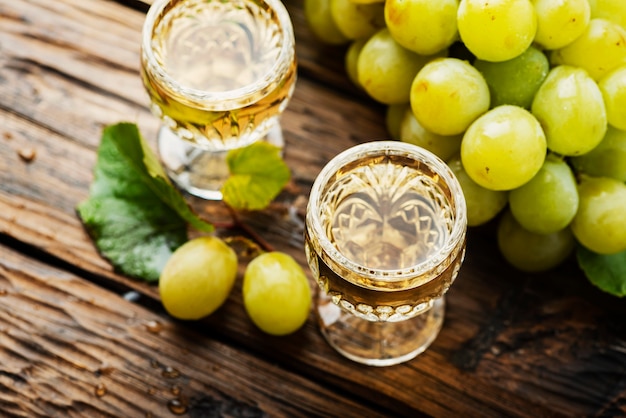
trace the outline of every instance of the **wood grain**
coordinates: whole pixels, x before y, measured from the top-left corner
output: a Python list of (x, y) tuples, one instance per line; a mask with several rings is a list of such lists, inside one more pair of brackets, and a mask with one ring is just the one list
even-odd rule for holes
[(140, 416), (172, 416), (171, 410), (183, 410), (192, 416), (217, 414), (258, 417), (267, 416), (329, 416), (337, 409), (351, 416), (385, 416), (376, 411), (351, 401), (314, 382), (213, 339), (210, 326), (200, 333), (172, 320), (160, 312), (153, 312), (71, 274), (37, 262), (0, 245), (0, 360), (0, 409), (4, 416), (48, 417), (59, 416), (107, 417)]
[[(498, 256), (490, 227), (470, 231), (467, 257), (461, 275), (449, 293), (445, 327), (431, 349), (410, 363), (383, 369), (361, 367), (342, 358), (331, 350), (317, 331), (313, 313), (300, 333), (278, 340), (263, 334), (251, 324), (242, 307), (240, 281), (224, 307), (203, 322), (175, 323), (160, 311), (157, 288), (115, 273), (93, 247), (73, 209), (87, 196), (102, 126), (124, 120), (135, 121), (151, 143), (159, 123), (147, 110), (147, 98), (138, 75), (139, 34), (144, 12), (111, 1), (19, 0), (0, 3), (0, 243), (0, 286), (9, 292), (0, 299), (1, 324), (0, 345), (0, 381), (7, 390), (0, 392), (0, 407), (17, 416), (91, 413), (106, 416), (162, 411), (172, 389), (159, 373), (170, 364), (186, 376), (184, 393), (202, 400), (201, 392), (224, 407), (236, 401), (270, 414), (370, 415), (382, 413), (399, 416), (626, 416), (626, 308), (621, 301), (606, 296), (588, 284), (573, 262), (553, 272), (532, 276), (513, 271)], [(311, 183), (321, 168), (336, 153), (359, 142), (386, 138), (382, 108), (366, 99), (348, 84), (341, 60), (343, 49), (321, 46), (307, 30), (300, 1), (286, 1), (295, 24), (300, 69), (296, 91), (282, 120), (287, 147), (286, 157), (295, 181), (267, 211), (241, 215), (242, 220), (273, 246), (292, 255), (306, 268), (302, 246), (302, 215)], [(190, 198), (195, 210), (208, 218), (224, 216), (222, 207)], [(144, 307), (129, 304), (106, 289), (121, 293), (133, 290), (143, 295)], [(146, 333), (145, 320), (165, 324), (160, 334)], [(106, 379), (107, 396), (93, 397), (99, 379)], [(142, 319), (127, 324), (131, 309)], [(156, 359), (160, 366), (153, 368), (148, 359)]]

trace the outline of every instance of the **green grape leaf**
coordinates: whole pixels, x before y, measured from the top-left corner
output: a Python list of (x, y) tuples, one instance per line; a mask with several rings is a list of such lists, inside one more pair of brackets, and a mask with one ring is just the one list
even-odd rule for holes
[(93, 181), (88, 198), (77, 206), (77, 212), (87, 231), (102, 255), (109, 260), (116, 270), (129, 276), (149, 281), (157, 281), (163, 266), (175, 249), (187, 241), (187, 224), (202, 232), (213, 232), (213, 225), (199, 218), (190, 208), (179, 191), (172, 185), (155, 155), (141, 136), (136, 125), (128, 122), (108, 126), (104, 129), (98, 151)]
[(281, 157), (280, 148), (265, 142), (260, 141), (243, 148), (229, 151), (226, 159), (230, 172), (230, 176), (221, 189), (224, 202), (233, 208), (239, 210), (260, 210), (265, 208), (279, 193), (290, 179), (290, 170)]
[(581, 268), (590, 282), (602, 290), (613, 295), (621, 297), (626, 296), (626, 250), (620, 253), (609, 255), (603, 255), (595, 253), (579, 245), (577, 252), (578, 263)]

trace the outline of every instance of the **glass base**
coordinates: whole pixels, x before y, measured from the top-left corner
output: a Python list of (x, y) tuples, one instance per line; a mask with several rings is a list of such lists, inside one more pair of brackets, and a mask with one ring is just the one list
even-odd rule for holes
[[(166, 126), (164, 124), (159, 131), (157, 141), (160, 158), (168, 175), (179, 188), (195, 196), (209, 200), (222, 200), (221, 187), (229, 176), (229, 170), (226, 161), (226, 157), (229, 150), (212, 151), (201, 148), (188, 141), (182, 139)], [(284, 148), (284, 141), (280, 124), (275, 123), (266, 136), (261, 139), (273, 145)]]
[(317, 311), (321, 332), (332, 347), (344, 356), (356, 362), (372, 366), (390, 366), (408, 361), (425, 351), (436, 338), (440, 331), (443, 324), (445, 305), (444, 297), (434, 300), (431, 308), (423, 313), (407, 320), (395, 322), (375, 322), (360, 318), (339, 307), (321, 290), (318, 294)]

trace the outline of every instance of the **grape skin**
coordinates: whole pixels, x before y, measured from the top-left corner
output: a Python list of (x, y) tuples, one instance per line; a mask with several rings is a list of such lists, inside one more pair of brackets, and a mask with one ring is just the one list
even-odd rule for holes
[(534, 41), (546, 49), (557, 49), (565, 46), (572, 42), (584, 32), (590, 20), (590, 6), (588, 0), (565, 0), (561, 1), (547, 0), (534, 0), (534, 6), (537, 16), (537, 30)]
[(609, 73), (599, 81), (599, 87), (602, 93), (606, 107), (608, 123), (621, 130), (626, 130), (626, 64)]
[(463, 133), (476, 118), (489, 109), (490, 101), (489, 87), (480, 72), (473, 67), (468, 62), (453, 58), (439, 58), (427, 63), (417, 74), (410, 87), (410, 101), (413, 112), (420, 124), (430, 131), (442, 135), (455, 135)]
[(234, 250), (220, 239), (213, 236), (205, 236), (190, 240), (177, 249), (167, 262), (161, 274), (159, 282), (159, 290), (162, 302), (167, 312), (174, 317), (185, 320), (196, 320), (211, 314), (224, 303), (232, 289), (237, 273), (238, 261)]
[(509, 105), (504, 105), (492, 109), (476, 120), (469, 128), (463, 137), (461, 145), (461, 157), (463, 165), (470, 178), (483, 187), (493, 190), (509, 190), (519, 187), (529, 181), (539, 170), (542, 166), (546, 155), (546, 141), (544, 133), (539, 123), (531, 113), (521, 107)]
[(409, 103), (402, 103), (388, 106), (386, 111), (385, 120), (387, 131), (392, 139), (397, 140), (401, 140), (401, 125), (404, 118), (408, 111), (410, 114), (410, 107)]
[(299, 329), (306, 321), (310, 310), (311, 302), (311, 290), (307, 277), (299, 264), (290, 255), (277, 251), (262, 254), (251, 261), (248, 265), (244, 274), (243, 285), (243, 297), (245, 309), (253, 323), (261, 330), (271, 335), (280, 336), (290, 334)]
[(556, 267), (565, 261), (573, 251), (575, 247), (575, 239), (569, 227), (550, 234), (538, 234), (525, 230), (515, 219), (511, 212), (506, 210), (498, 223), (497, 236), (498, 248), (507, 262), (521, 271), (530, 272), (543, 272)]
[(624, 0), (589, 0), (591, 8), (591, 18), (603, 18), (614, 22), (622, 26), (622, 28), (626, 29), (626, 7), (624, 7)]
[(579, 201), (576, 181), (571, 169), (565, 161), (550, 155), (538, 173), (527, 183), (509, 193), (509, 200), (511, 212), (521, 226), (532, 232), (543, 234), (556, 232), (567, 227), (576, 214)]
[(411, 109), (408, 109), (401, 120), (399, 128), (400, 130), (399, 136), (402, 141), (419, 146), (430, 151), (445, 161), (460, 151), (462, 135), (443, 136), (426, 130), (416, 119)]
[(458, 35), (456, 17), (458, 6), (458, 0), (386, 0), (384, 11), (386, 24), (391, 34), (400, 45), (421, 55), (431, 55), (447, 48), (457, 39)]
[(597, 177), (610, 177), (626, 183), (626, 132), (609, 126), (605, 135), (600, 144), (591, 151), (579, 157), (570, 158), (572, 164), (578, 172)]
[(353, 41), (349, 46), (345, 56), (345, 64), (346, 72), (349, 78), (355, 86), (363, 88), (358, 79), (358, 70), (357, 68), (358, 58), (362, 49), (369, 38), (363, 38)]
[(457, 155), (448, 161), (449, 166), (455, 175), (462, 188), (466, 202), (467, 210), (467, 222), (468, 226), (476, 226), (484, 224), (496, 217), (506, 205), (508, 200), (507, 192), (490, 190), (482, 187), (476, 183), (468, 176), (463, 167), (460, 157)]
[(411, 83), (420, 70), (432, 57), (421, 56), (399, 45), (391, 36), (388, 29), (381, 29), (366, 42), (359, 54), (357, 64), (357, 74), (359, 83), (372, 98), (384, 104), (399, 104), (409, 102), (410, 96)]
[(580, 202), (579, 209), (571, 225), (571, 229), (579, 242), (591, 251), (601, 254), (615, 254), (626, 250), (626, 184), (614, 179), (603, 177), (591, 177), (583, 179), (578, 187)]
[(354, 40), (362, 38), (368, 38), (385, 26), (384, 17), (384, 3), (379, 3), (361, 4), (353, 2), (350, 0), (330, 0), (330, 12), (333, 20), (341, 33), (350, 40)]
[(330, 8), (330, 0), (304, 0), (304, 13), (309, 27), (318, 39), (325, 43), (333, 45), (339, 45), (348, 43), (349, 39), (339, 30), (331, 15)]
[(607, 129), (607, 116), (602, 94), (596, 82), (583, 69), (565, 65), (561, 65), (552, 69), (538, 91), (532, 103), (531, 110), (540, 122), (545, 132), (549, 149), (561, 155), (570, 156), (582, 155), (590, 151), (600, 143)]
[(461, 39), (467, 47), (477, 58), (488, 61), (503, 61), (511, 59), (519, 55), (531, 45), (537, 29), (537, 20), (533, 5), (529, 0), (491, 0), (487, 2), (483, 0), (461, 0), (457, 15), (457, 23)]
[(620, 65), (626, 63), (626, 29), (613, 22), (603, 19), (591, 19), (584, 33), (571, 43), (564, 47), (553, 51), (550, 56), (551, 64), (556, 65), (564, 64), (584, 69), (596, 81)]
[(549, 61), (543, 52), (536, 48), (531, 46), (525, 52), (510, 60), (499, 62), (492, 62), (476, 59), (473, 65), (480, 71), (488, 84), (491, 96), (491, 107), (507, 104), (515, 105), (526, 108), (530, 108), (535, 94), (545, 79), (550, 69)]

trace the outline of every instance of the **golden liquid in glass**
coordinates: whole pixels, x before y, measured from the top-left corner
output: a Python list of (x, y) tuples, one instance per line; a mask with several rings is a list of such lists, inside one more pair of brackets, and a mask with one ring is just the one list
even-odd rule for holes
[[(366, 319), (395, 321), (412, 317), (429, 308), (432, 301), (445, 293), (457, 275), (464, 255), (465, 239), (461, 240), (447, 256), (434, 265), (429, 264), (446, 248), (454, 221), (454, 209), (450, 202), (450, 191), (442, 180), (423, 163), (400, 156), (384, 156), (361, 159), (337, 172), (331, 185), (322, 192), (318, 216), (328, 239), (341, 256), (353, 263), (352, 267), (325, 254), (310, 228), (305, 230), (305, 247), (309, 264), (320, 286), (337, 304)], [(429, 265), (425, 270), (419, 266)]]
[[(286, 106), (295, 84), (296, 70), (295, 54), (289, 55), (289, 61), (276, 67), (284, 40), (277, 14), (263, 3), (250, 0), (237, 0), (225, 2), (217, 0), (175, 1), (158, 16), (152, 34), (152, 50), (157, 63), (152, 65), (147, 61), (146, 53), (142, 54), (142, 78), (152, 104), (152, 111), (161, 117), (177, 135), (206, 149), (228, 149), (242, 147), (262, 137), (269, 129)], [(255, 90), (252, 86), (260, 80), (268, 80), (269, 84)], [(242, 100), (231, 100), (235, 91), (240, 91)], [(167, 80), (176, 80), (175, 86)]]

